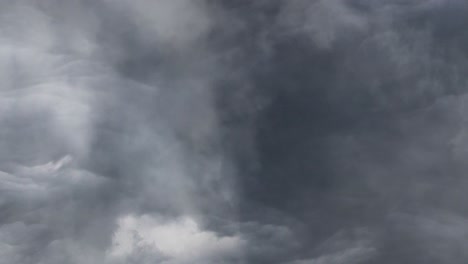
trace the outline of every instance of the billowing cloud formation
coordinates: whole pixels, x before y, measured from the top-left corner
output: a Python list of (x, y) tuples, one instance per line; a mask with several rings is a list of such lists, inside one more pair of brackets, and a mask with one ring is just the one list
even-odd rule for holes
[[(0, 160), (2, 177), (0, 198), (2, 214), (0, 233), (2, 237), (2, 263), (104, 263), (120, 224), (119, 220), (128, 214), (156, 213), (177, 219), (181, 215), (204, 215), (206, 210), (219, 211), (222, 203), (232, 207), (235, 202), (230, 188), (225, 187), (231, 183), (226, 159), (217, 146), (218, 132), (212, 98), (212, 77), (192, 71), (194, 67), (207, 70), (215, 65), (202, 54), (208, 54), (201, 40), (208, 32), (211, 23), (202, 6), (195, 5), (190, 1), (139, 1), (112, 1), (93, 3), (84, 1), (61, 3), (54, 1), (19, 1), (12, 4), (3, 3), (1, 14), (1, 63), (2, 71), (1, 104), (2, 148)], [(194, 219), (168, 236), (187, 235), (191, 244), (206, 241), (208, 248), (219, 235), (211, 231), (198, 230)], [(192, 49), (199, 51), (201, 60), (188, 65), (192, 58), (182, 58)], [(180, 262), (179, 254), (168, 254), (169, 261)], [(200, 232), (191, 243), (191, 232)], [(188, 21), (176, 19), (178, 12)], [(238, 247), (235, 241), (225, 247)], [(219, 253), (215, 247), (213, 253), (209, 256)], [(146, 61), (147, 56), (156, 56)], [(153, 12), (159, 12), (155, 19)]]
[(279, 1), (104, 0), (98, 1), (19, 0), (0, 4), (0, 264), (164, 263), (169, 264), (200, 263), (310, 264), (361, 263), (467, 263), (466, 183), (467, 132), (466, 119), (467, 23), (468, 5), (462, 0), (431, 1), (303, 0)]
[[(130, 215), (119, 220), (119, 228), (114, 235), (113, 246), (109, 253), (109, 258), (120, 259), (124, 259), (124, 263), (127, 263), (129, 258), (135, 256), (141, 258), (141, 250), (146, 250), (152, 254), (159, 253), (162, 263), (216, 263), (222, 261), (222, 259), (217, 260), (213, 258), (238, 258), (243, 241), (237, 237), (218, 237), (215, 233), (207, 231), (202, 231), (193, 219), (187, 218), (177, 220), (166, 223), (161, 223), (149, 216), (142, 216), (138, 218)], [(146, 262), (151, 262), (155, 259), (149, 258)]]

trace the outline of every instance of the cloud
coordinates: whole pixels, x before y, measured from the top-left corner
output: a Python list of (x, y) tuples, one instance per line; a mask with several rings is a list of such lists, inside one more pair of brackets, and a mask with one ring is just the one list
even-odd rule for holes
[[(80, 247), (76, 240), (69, 240), (73, 233), (72, 225), (77, 228), (87, 216), (95, 214), (92, 208), (82, 210), (87, 203), (96, 198), (101, 187), (106, 183), (105, 179), (88, 172), (76, 169), (69, 163), (72, 161), (70, 156), (66, 156), (59, 160), (31, 167), (21, 166), (15, 166), (11, 168), (12, 173), (1, 172), (2, 185), (0, 199), (0, 208), (3, 212), (1, 221), (0, 234), (2, 238), (2, 263), (59, 263), (63, 260), (55, 260), (60, 255), (72, 259), (78, 256), (79, 252), (73, 248)], [(87, 237), (87, 233), (103, 223), (98, 217), (88, 220), (87, 227), (80, 229), (84, 232), (81, 236)], [(91, 255), (92, 248), (85, 249), (81, 247), (82, 252), (88, 250)]]
[[(142, 40), (157, 45), (168, 46), (172, 46), (178, 49), (189, 48), (202, 38), (212, 27), (212, 23), (210, 15), (205, 2), (193, 3), (192, 1), (182, 0), (171, 1), (165, 0), (150, 1), (146, 0), (131, 1), (119, 0), (106, 0), (108, 4), (125, 12), (136, 26)], [(179, 15), (184, 13), (184, 17)], [(176, 20), (174, 16), (178, 16)]]
[[(134, 2), (119, 1), (59, 3), (51, 0), (38, 3), (31, 1), (20, 1), (1, 10), (0, 63), (3, 84), (0, 90), (0, 124), (3, 128), (0, 141), (1, 186), (0, 203), (1, 216), (0, 227), (2, 263), (103, 263), (106, 259), (105, 251), (111, 246), (114, 229), (118, 228), (120, 215), (158, 212), (174, 224), (154, 222), (165, 236), (179, 235), (188, 236), (187, 243), (202, 251), (200, 255), (180, 256), (170, 250), (162, 252), (178, 261), (187, 261), (188, 257), (209, 258), (236, 247), (239, 239), (219, 236), (215, 232), (201, 230), (191, 218), (179, 224), (178, 215), (194, 214), (201, 215), (209, 209), (213, 211), (227, 210), (220, 206), (234, 199), (230, 189), (226, 187), (230, 182), (226, 159), (216, 145), (218, 134), (212, 94), (212, 80), (215, 76), (193, 74), (193, 68), (213, 67), (211, 61), (193, 62), (192, 58), (175, 57), (194, 49), (209, 55), (201, 41), (212, 26), (204, 6), (187, 1)], [(129, 50), (146, 55), (155, 52), (154, 60), (146, 61), (142, 58), (132, 61), (134, 57)], [(127, 72), (128, 67), (143, 70), (144, 74)], [(119, 30), (133, 27), (138, 30), (128, 34)], [(178, 63), (158, 65), (159, 59)], [(195, 246), (195, 242), (205, 243), (202, 248)], [(176, 16), (187, 19), (181, 22)], [(225, 245), (218, 248), (217, 242)]]
[(464, 214), (466, 158), (466, 46), (468, 37), (464, 32), (468, 7), (463, 1), (343, 1), (265, 1), (113, 0), (93, 1), (21, 0), (0, 5), (0, 264), (159, 263), (280, 263), (465, 263), (467, 258), (462, 249), (466, 247)]
[(285, 26), (286, 32), (308, 36), (312, 42), (318, 47), (322, 49), (329, 49), (338, 41), (348, 34), (354, 34), (366, 31), (369, 25), (368, 18), (364, 15), (353, 9), (349, 6), (346, 1), (339, 0), (325, 1), (309, 1), (295, 0), (293, 1), (288, 1), (283, 8), (279, 20), (281, 25)]
[(141, 252), (137, 250), (144, 248), (147, 251), (161, 256), (161, 263), (215, 263), (223, 262), (230, 258), (237, 258), (245, 242), (239, 237), (233, 236), (220, 236), (211, 231), (206, 231), (201, 229), (194, 219), (186, 217), (170, 221), (166, 223), (148, 215), (138, 216), (140, 217), (130, 215), (119, 218), (119, 227), (114, 235), (112, 247), (108, 253), (111, 259), (128, 259)]

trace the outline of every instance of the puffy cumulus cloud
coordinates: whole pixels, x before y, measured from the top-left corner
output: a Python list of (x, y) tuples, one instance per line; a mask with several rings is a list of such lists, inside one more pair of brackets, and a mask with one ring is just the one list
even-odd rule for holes
[[(128, 263), (129, 259), (144, 258), (143, 254), (157, 255), (162, 263), (229, 263), (235, 260), (239, 261), (240, 254), (245, 242), (239, 236), (221, 236), (211, 231), (203, 230), (193, 218), (185, 217), (166, 221), (147, 215), (138, 216), (130, 215), (119, 218), (118, 224), (119, 226), (114, 235), (113, 244), (108, 253), (108, 258), (118, 262)], [(148, 263), (156, 261), (152, 258), (146, 260)]]

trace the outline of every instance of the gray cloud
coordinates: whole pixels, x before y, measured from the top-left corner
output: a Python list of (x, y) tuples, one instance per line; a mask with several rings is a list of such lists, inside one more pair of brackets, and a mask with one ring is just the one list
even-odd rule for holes
[(465, 73), (467, 68), (465, 27), (468, 7), (463, 1), (363, 1), (359, 0), (307, 1), (211, 1), (167, 0), (39, 1), (23, 0), (0, 4), (0, 199), (0, 263), (106, 263), (110, 264), (131, 263), (278, 263), (282, 264), (383, 263), (466, 263), (465, 175), (466, 167)]

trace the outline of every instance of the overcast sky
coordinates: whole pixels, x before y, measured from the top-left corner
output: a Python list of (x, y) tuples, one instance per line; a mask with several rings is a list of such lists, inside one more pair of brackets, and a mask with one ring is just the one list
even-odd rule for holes
[(468, 262), (468, 95), (468, 1), (461, 0), (31, 0), (0, 0), (0, 264), (417, 264), (464, 264)]

